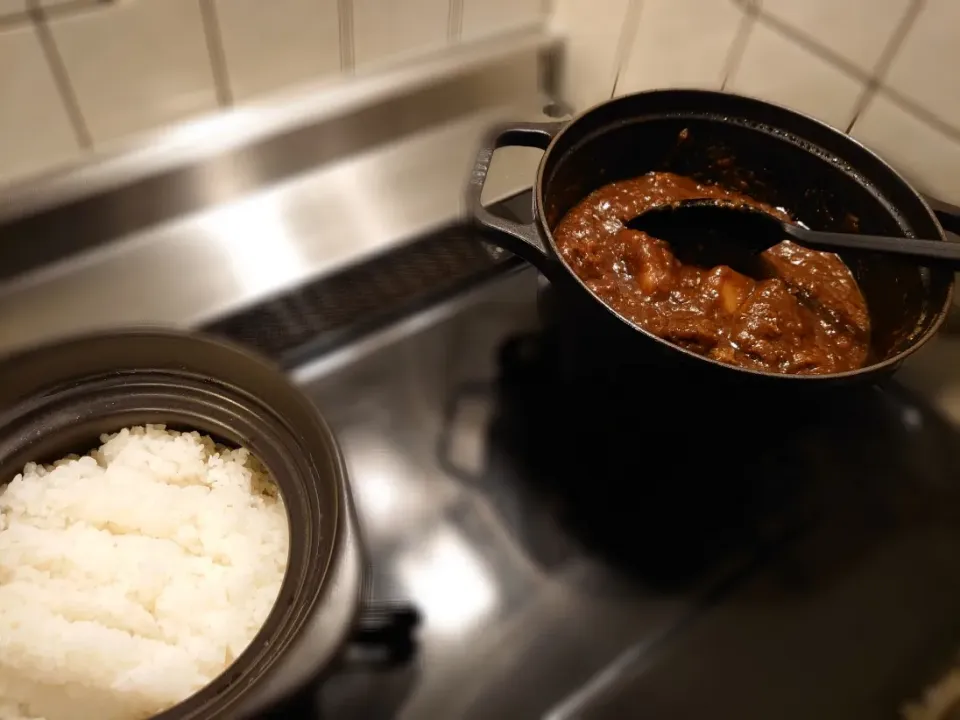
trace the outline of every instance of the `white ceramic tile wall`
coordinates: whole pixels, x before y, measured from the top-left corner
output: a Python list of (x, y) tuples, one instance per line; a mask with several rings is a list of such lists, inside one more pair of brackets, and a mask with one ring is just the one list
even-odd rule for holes
[[(86, 150), (98, 149), (120, 138), (233, 104), (254, 101), (272, 93), (352, 74), (357, 67), (365, 72), (416, 55), (442, 51), (455, 43), (515, 30), (545, 21), (549, 0), (33, 0), (34, 6), (49, 12), (26, 14), (27, 0), (0, 0), (0, 68), (0, 178), (19, 178), (52, 167), (76, 153), (77, 137)], [(33, 37), (36, 26), (49, 41), (44, 49), (8, 37)], [(54, 83), (51, 68), (59, 70), (60, 84)], [(36, 132), (24, 139), (25, 126)]]
[(450, 0), (364, 0), (353, 0), (354, 55), (357, 68), (384, 61), (391, 57), (401, 57), (428, 50), (438, 49), (446, 45), (449, 38), (450, 14)]
[(814, 116), (836, 127), (845, 127), (853, 120), (856, 102), (865, 88), (861, 82), (764, 23), (760, 22), (752, 29), (739, 62), (728, 78), (726, 88), (732, 91), (763, 98)]
[(719, 89), (724, 79), (724, 69), (728, 53), (743, 17), (736, 5), (729, 0), (644, 0), (639, 6), (638, 25), (616, 85), (616, 94), (666, 87), (691, 87)]
[(26, 0), (0, 0), (0, 18), (25, 12), (26, 10)]
[(921, 189), (960, 205), (960, 144), (956, 140), (912, 114), (883, 94), (879, 94), (873, 98), (852, 128), (852, 135), (874, 149), (916, 182)]
[(597, 12), (595, 0), (554, 0), (553, 12), (550, 17), (550, 28), (566, 38), (565, 58), (563, 76), (563, 90), (566, 100), (581, 110), (612, 97), (617, 76), (618, 64), (624, 51), (624, 44), (630, 39), (624, 31), (632, 0), (606, 0), (603, 12)]
[(216, 94), (198, 0), (126, 0), (119, 3), (65, 17), (51, 18), (50, 27), (94, 143), (99, 143), (175, 121), (216, 107)]
[(0, 159), (0, 183), (22, 174), (26, 174), (75, 157), (79, 151), (79, 146), (64, 109), (52, 75), (44, 56), (34, 28), (29, 25), (0, 32), (0, 100)]
[(579, 109), (616, 94), (657, 87), (678, 86), (712, 87), (754, 95), (804, 111), (862, 139), (923, 187), (947, 201), (960, 205), (960, 78), (951, 70), (960, 63), (960, 0), (609, 0), (600, 13), (589, 0), (555, 0), (551, 25), (568, 38), (565, 99)]
[(869, 73), (874, 71), (887, 45), (912, 4), (912, 0), (837, 0), (832, 2), (801, 0), (763, 0), (763, 11), (782, 21), (863, 71)]
[(542, 21), (545, 7), (543, 0), (462, 0), (462, 38), (471, 39), (512, 30)]
[(234, 100), (242, 100), (287, 86), (339, 74), (341, 67), (341, 53), (338, 4), (336, 0), (215, 0), (226, 64), (230, 94)]
[(77, 137), (96, 148), (113, 139), (218, 108), (218, 102), (241, 102), (299, 83), (318, 81), (419, 53), (440, 51), (454, 43), (541, 22), (549, 5), (551, 26), (569, 38), (564, 85), (567, 98), (578, 109), (618, 94), (644, 88), (684, 85), (721, 88), (750, 93), (802, 109), (857, 135), (942, 198), (960, 204), (958, 154), (960, 146), (960, 80), (950, 70), (960, 62), (960, 2), (953, 0), (606, 0), (601, 5), (586, 0), (394, 0), (115, 0), (111, 3), (45, 0), (50, 42), (43, 47), (22, 11), (25, 0), (0, 0), (0, 17), (6, 18), (0, 38), (0, 151), (0, 177), (16, 177), (52, 166), (77, 154)]
[(924, 0), (924, 8), (910, 30), (885, 79), (890, 87), (934, 114), (941, 120), (960, 130), (960, 77), (954, 71), (960, 61), (960, 2), (956, 0)]
[[(47, 9), (57, 8), (68, 5), (77, 3), (77, 0), (39, 0), (39, 3), (42, 8)], [(91, 4), (100, 1), (98, 0), (87, 0)], [(116, 1), (118, 0), (111, 0)]]

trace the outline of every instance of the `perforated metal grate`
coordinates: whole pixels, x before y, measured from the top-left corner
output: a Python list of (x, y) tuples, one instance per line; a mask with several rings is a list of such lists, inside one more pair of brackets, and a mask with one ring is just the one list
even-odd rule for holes
[(249, 346), (286, 366), (293, 366), (306, 359), (321, 354), (373, 330), (469, 288), (504, 271), (519, 261), (511, 255), (470, 237), (468, 227), (450, 227), (385, 254), (309, 284), (212, 323), (205, 330)]

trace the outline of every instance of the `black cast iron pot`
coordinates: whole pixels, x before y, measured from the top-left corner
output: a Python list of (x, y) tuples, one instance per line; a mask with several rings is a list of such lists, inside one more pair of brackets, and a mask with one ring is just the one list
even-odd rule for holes
[(344, 462), (331, 430), (311, 402), (271, 364), (235, 346), (211, 338), (164, 330), (132, 330), (77, 338), (26, 351), (0, 362), (0, 484), (10, 481), (28, 461), (51, 461), (73, 452), (84, 454), (97, 445), (100, 434), (146, 423), (161, 423), (175, 429), (197, 430), (229, 444), (247, 447), (263, 462), (278, 484), (287, 511), (290, 537), (287, 568), (277, 600), (262, 629), (235, 663), (203, 690), (157, 717), (163, 720), (232, 719), (259, 716), (329, 669), (349, 639), (362, 643), (392, 642), (396, 633), (410, 631), (415, 621), (403, 608), (362, 606), (363, 555)]
[[(754, 371), (727, 365), (680, 348), (645, 331), (603, 304), (562, 260), (551, 232), (568, 210), (595, 189), (613, 181), (635, 177), (651, 171), (668, 171), (735, 188), (774, 206), (782, 206), (813, 229), (895, 235), (945, 241), (944, 232), (933, 210), (910, 184), (881, 159), (848, 136), (813, 119), (762, 101), (720, 92), (689, 90), (659, 90), (625, 96), (596, 106), (568, 122), (506, 124), (492, 129), (479, 151), (467, 191), (467, 208), (484, 239), (510, 250), (536, 266), (557, 287), (561, 311), (578, 325), (600, 363), (632, 366), (651, 362), (695, 372), (697, 378), (773, 382), (780, 388), (822, 388), (858, 381), (875, 381), (893, 372), (906, 357), (935, 335), (951, 306), (954, 276), (949, 270), (921, 267), (877, 253), (842, 253), (868, 301), (872, 324), (871, 353), (866, 366), (855, 371), (824, 375), (791, 375)], [(527, 226), (495, 215), (481, 205), (481, 193), (494, 150), (511, 144), (545, 149), (533, 190), (534, 222)]]

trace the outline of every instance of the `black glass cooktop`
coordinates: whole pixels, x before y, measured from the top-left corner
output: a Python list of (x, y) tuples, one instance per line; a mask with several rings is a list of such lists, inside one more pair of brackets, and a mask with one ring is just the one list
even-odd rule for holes
[[(765, 388), (750, 392), (694, 383), (686, 373), (623, 363), (553, 311), (549, 289), (532, 271), (457, 231), (437, 234), (380, 262), (220, 322), (210, 329), (249, 343), (285, 364), (334, 427), (346, 455), (371, 563), (368, 599), (409, 602), (424, 616), (415, 647), (387, 663), (348, 652), (335, 674), (292, 700), (279, 717), (429, 720), (596, 719), (867, 719), (951, 720), (960, 691), (960, 673), (950, 676), (960, 645), (960, 343), (947, 332), (911, 359), (893, 382), (826, 395), (781, 397)], [(924, 705), (902, 713), (938, 682)]]
[(345, 348), (294, 373), (333, 425), (344, 447), (372, 563), (370, 598), (409, 600), (425, 617), (412, 659), (391, 667), (348, 660), (334, 677), (302, 696), (297, 712), (305, 717), (429, 719), (442, 718), (894, 718), (951, 664), (960, 642), (960, 433), (948, 417), (952, 358), (960, 355), (947, 338), (910, 364), (899, 382), (826, 396), (785, 398), (692, 385), (684, 375), (638, 367), (583, 381), (571, 369), (557, 331), (538, 320), (538, 278), (522, 270), (473, 290), (471, 300), (449, 301), (416, 331)]

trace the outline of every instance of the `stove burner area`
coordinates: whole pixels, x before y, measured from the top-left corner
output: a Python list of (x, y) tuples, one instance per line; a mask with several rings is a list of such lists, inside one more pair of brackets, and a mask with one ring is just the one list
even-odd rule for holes
[[(700, 613), (656, 652), (626, 653), (629, 663), (614, 663), (617, 672), (578, 696), (554, 717), (623, 718), (630, 710), (654, 717), (810, 718), (960, 719), (960, 687), (956, 667), (923, 695), (923, 702), (909, 702), (960, 643), (960, 578), (950, 558), (960, 541), (960, 448), (956, 429), (922, 396), (898, 382), (826, 395), (774, 395), (699, 384), (687, 374), (649, 365), (619, 364), (615, 373), (605, 373), (596, 358), (597, 342), (584, 342), (591, 328), (567, 327), (548, 311), (548, 331), (519, 340), (504, 356), (508, 367), (516, 357), (526, 358), (527, 377), (515, 383), (518, 407), (538, 408), (538, 419), (521, 426), (532, 429), (552, 466), (549, 473), (533, 472), (528, 477), (549, 477), (549, 493), (566, 495), (563, 514), (583, 546), (663, 592), (684, 592), (689, 581), (708, 576), (728, 558), (746, 552), (754, 560), (705, 600)], [(534, 378), (552, 378), (553, 384), (538, 396)], [(549, 297), (540, 306), (556, 310)]]
[(697, 383), (687, 374), (622, 358), (618, 363), (580, 327), (552, 311), (549, 293), (536, 302), (536, 278), (525, 272), (491, 285), (441, 323), (303, 382), (331, 423), (346, 454), (372, 564), (370, 598), (410, 602), (424, 616), (418, 646), (408, 660), (385, 667), (346, 657), (342, 667), (286, 717), (450, 719), (575, 718), (621, 720), (628, 717), (764, 719), (929, 718), (903, 714), (950, 662), (960, 644), (960, 575), (955, 560), (960, 541), (960, 444), (957, 430), (922, 394), (898, 382), (828, 395), (770, 396)]

